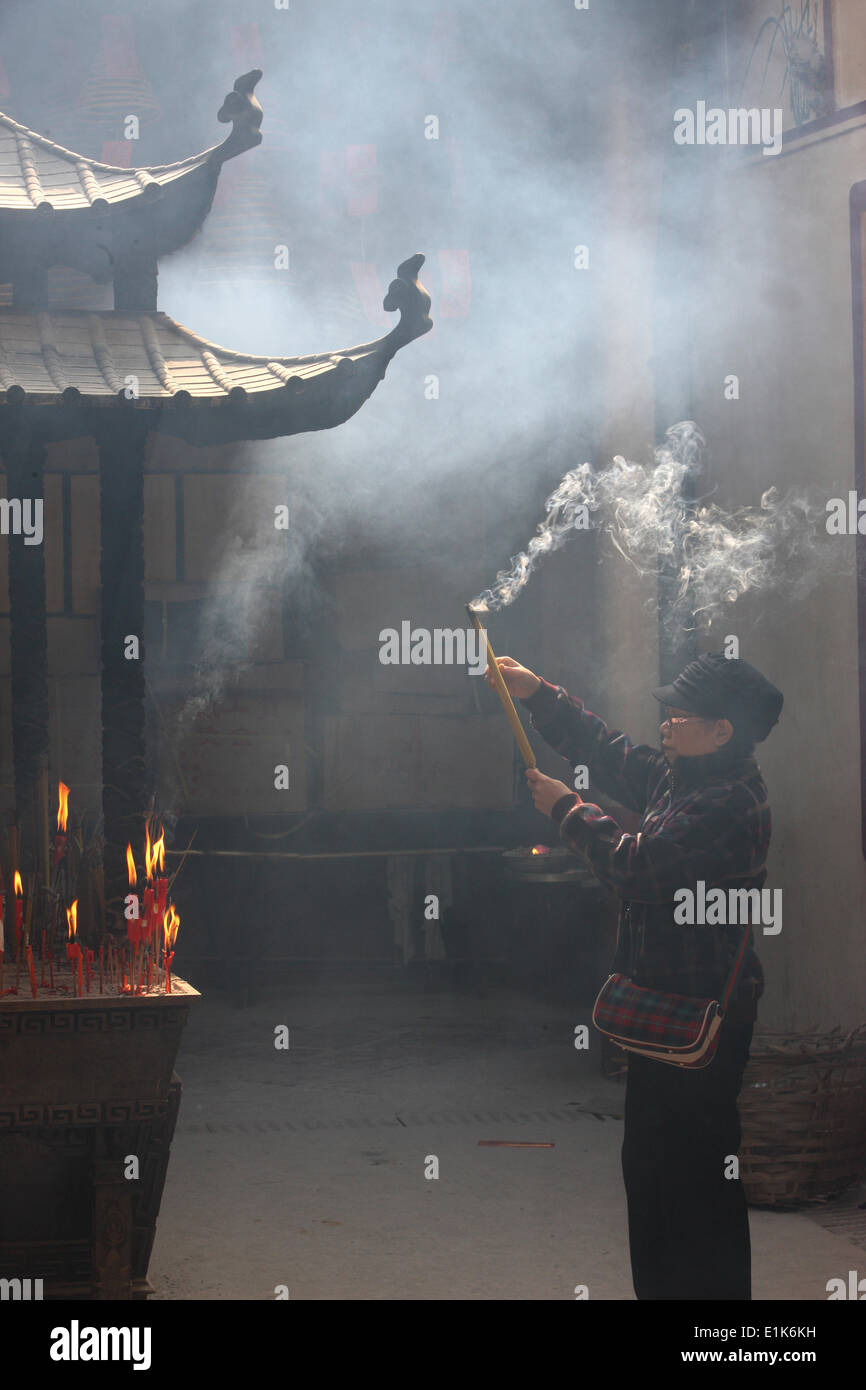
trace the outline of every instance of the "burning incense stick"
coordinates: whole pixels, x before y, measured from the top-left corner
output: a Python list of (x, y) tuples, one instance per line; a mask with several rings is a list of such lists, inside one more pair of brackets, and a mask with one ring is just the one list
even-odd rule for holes
[(490, 642), (478, 611), (467, 604), (466, 610), (479, 633), (484, 635), (486, 641), (489, 667), (498, 693), (507, 717), (510, 723), (525, 764), (527, 768), (536, 768), (536, 759), (499, 668)]
[(555, 1146), (554, 1142), (544, 1141), (519, 1141), (497, 1140), (478, 1140), (476, 1146), (499, 1147), (519, 1147), (542, 1148), (552, 1148)]

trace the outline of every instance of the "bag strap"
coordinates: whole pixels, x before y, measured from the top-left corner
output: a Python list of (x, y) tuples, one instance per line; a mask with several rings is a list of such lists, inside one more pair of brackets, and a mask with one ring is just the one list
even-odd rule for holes
[(738, 952), (733, 962), (724, 988), (720, 998), (719, 1011), (723, 1017), (726, 1012), (735, 981), (741, 967), (752, 926), (751, 922), (746, 926)]

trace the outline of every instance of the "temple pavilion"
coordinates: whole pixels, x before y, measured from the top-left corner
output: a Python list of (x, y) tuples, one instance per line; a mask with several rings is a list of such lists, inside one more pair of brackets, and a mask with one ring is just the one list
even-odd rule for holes
[[(355, 414), (378, 385), (396, 351), (431, 328), (429, 296), (416, 279), (425, 257), (416, 253), (401, 264), (382, 304), (399, 313), (397, 325), (377, 340), (335, 351), (288, 357), (249, 354), (216, 345), (158, 309), (159, 259), (190, 242), (208, 215), (223, 165), (261, 143), (262, 109), (254, 94), (262, 72), (256, 68), (238, 78), (216, 116), (232, 130), (220, 144), (174, 163), (155, 167), (116, 167), (76, 154), (0, 113), (0, 286), (6, 287), (0, 306), (0, 454), (7, 474), (13, 751), (16, 807), (31, 868), (47, 875), (48, 844), (36, 827), (47, 825), (49, 733), (45, 547), (15, 532), (15, 503), (43, 497), (46, 447), (90, 436), (98, 454), (100, 517), (100, 591), (102, 790), (105, 842), (105, 893), (109, 927), (116, 918), (126, 889), (125, 844), (140, 842), (147, 801), (144, 661), (125, 659), (125, 638), (144, 631), (143, 487), (147, 441), (153, 431), (201, 446), (267, 439), (335, 427)], [(50, 308), (46, 276), (56, 266), (86, 275), (96, 288), (113, 287), (114, 308)]]

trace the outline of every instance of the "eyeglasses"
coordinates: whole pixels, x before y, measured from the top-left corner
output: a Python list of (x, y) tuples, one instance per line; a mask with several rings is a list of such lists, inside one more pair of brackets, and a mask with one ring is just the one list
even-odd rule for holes
[(689, 722), (709, 722), (705, 717), (699, 716), (685, 716), (669, 717), (661, 721), (660, 728), (679, 726)]

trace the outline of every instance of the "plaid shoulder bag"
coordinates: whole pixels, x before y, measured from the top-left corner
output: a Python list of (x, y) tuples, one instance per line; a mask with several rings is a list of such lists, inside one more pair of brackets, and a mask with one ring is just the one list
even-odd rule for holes
[(705, 1067), (714, 1059), (719, 1039), (719, 1033), (746, 950), (751, 924), (748, 924), (719, 1000), (701, 999), (636, 986), (627, 977), (617, 973), (610, 975), (597, 996), (593, 1009), (592, 1020), (597, 1029), (623, 1049), (676, 1066), (694, 1069)]

